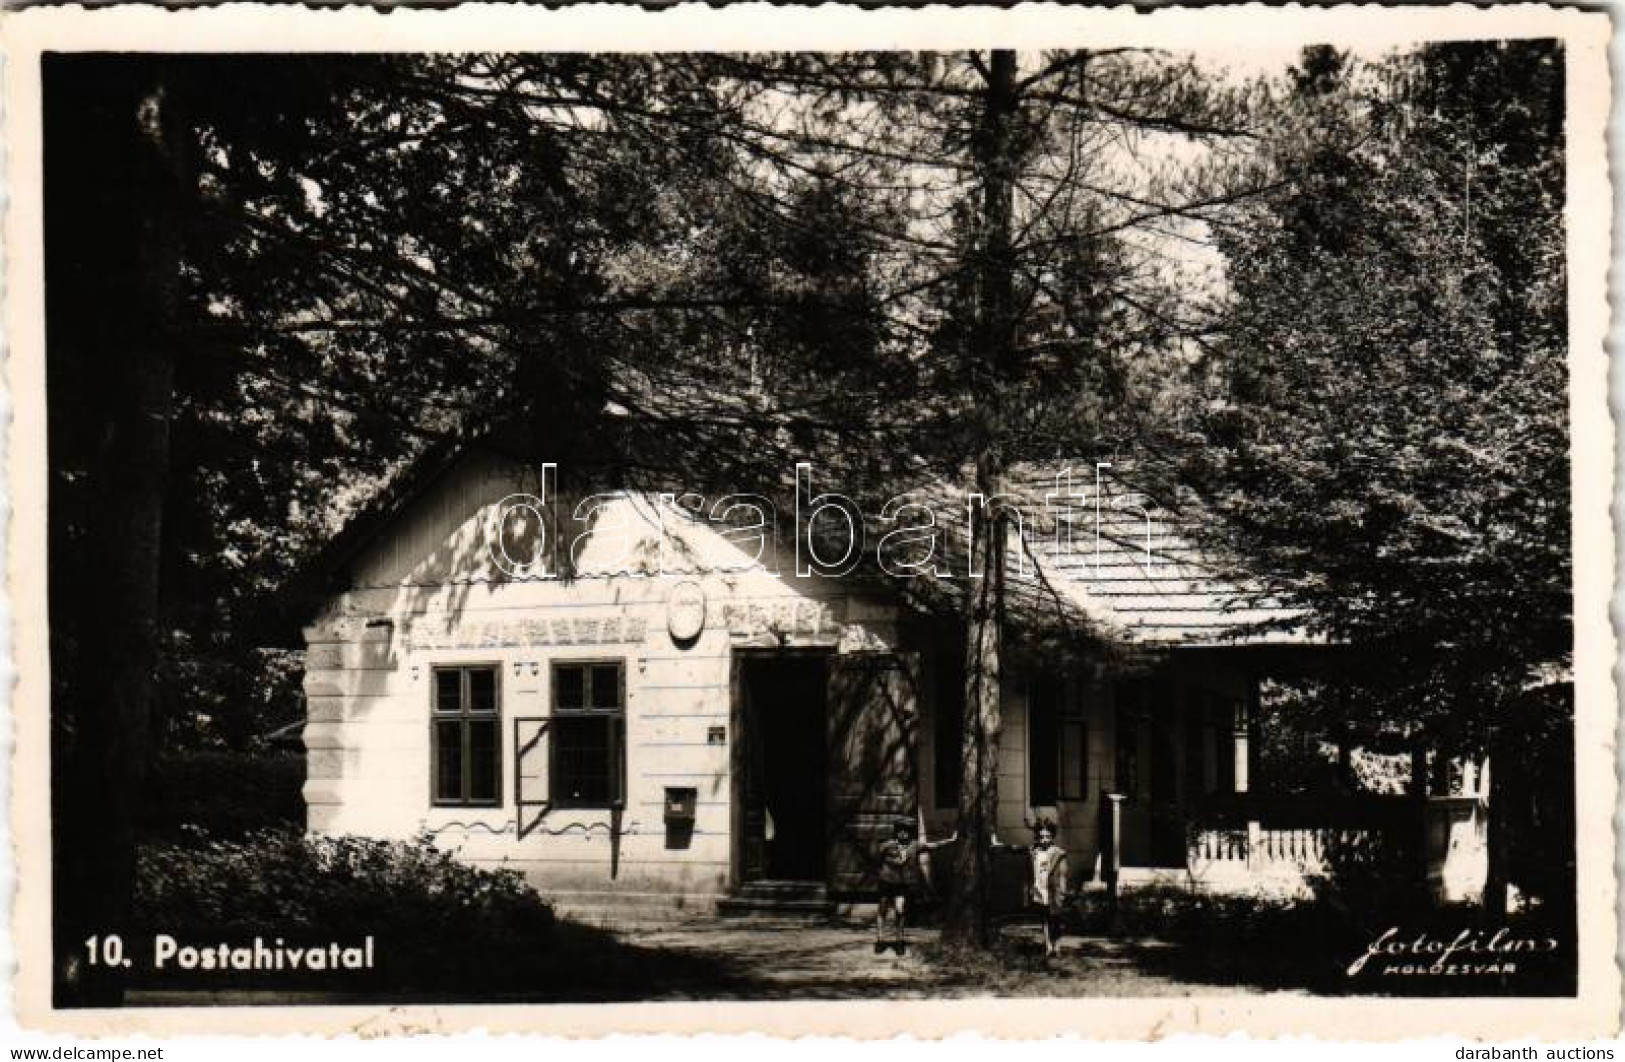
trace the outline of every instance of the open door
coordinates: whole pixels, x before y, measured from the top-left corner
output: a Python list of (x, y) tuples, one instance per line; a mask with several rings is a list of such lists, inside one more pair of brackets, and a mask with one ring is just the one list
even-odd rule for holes
[(743, 883), (762, 880), (823, 882), (826, 874), (826, 702), (828, 683), (827, 653), (800, 652), (739, 653), (735, 666), (740, 753), (738, 878)]
[(891, 834), (892, 823), (899, 817), (915, 818), (918, 806), (917, 739), (920, 669), (917, 653), (855, 653), (831, 657), (828, 700), (829, 886), (837, 893), (863, 892), (875, 888), (879, 848)]

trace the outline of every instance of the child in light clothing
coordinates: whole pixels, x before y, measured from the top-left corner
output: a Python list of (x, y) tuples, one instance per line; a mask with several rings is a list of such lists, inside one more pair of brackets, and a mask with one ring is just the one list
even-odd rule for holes
[(1055, 822), (1042, 818), (1034, 827), (1034, 843), (1030, 850), (1031, 864), (1030, 902), (1040, 910), (1043, 925), (1046, 956), (1058, 954), (1058, 944), (1063, 928), (1064, 907), (1068, 885), (1068, 867), (1066, 852), (1055, 843), (1058, 831)]

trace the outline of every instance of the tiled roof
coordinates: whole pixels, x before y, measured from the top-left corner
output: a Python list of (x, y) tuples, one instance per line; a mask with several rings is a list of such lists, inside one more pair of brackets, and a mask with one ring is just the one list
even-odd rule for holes
[[(1099, 639), (1143, 646), (1269, 644), (1318, 641), (1303, 628), (1306, 616), (1282, 605), (1241, 574), (1245, 564), (1218, 557), (1212, 549), (1199, 546), (1189, 520), (1108, 472), (1102, 473), (1098, 500), (1093, 464), (1074, 465), (1068, 493), (1073, 501), (1060, 501), (1056, 474), (1065, 466), (1024, 466), (1007, 478), (1007, 495), (1021, 512), (1024, 548), (1011, 550), (1007, 566), (1010, 597), (1035, 620), (1085, 625)], [(939, 485), (931, 490), (940, 505), (964, 510), (964, 494)], [(963, 528), (963, 518), (943, 521), (949, 529)], [(1064, 520), (1071, 534), (1059, 535), (1056, 527)], [(1054, 505), (1047, 504), (1047, 495), (1058, 495)], [(1025, 553), (1026, 572), (1019, 571)], [(963, 549), (963, 533), (955, 550)]]

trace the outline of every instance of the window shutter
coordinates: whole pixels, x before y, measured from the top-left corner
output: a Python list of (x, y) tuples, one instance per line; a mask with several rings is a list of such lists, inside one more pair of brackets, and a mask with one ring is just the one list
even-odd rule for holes
[(515, 759), (515, 794), (517, 833), (522, 838), (539, 825), (549, 806), (550, 719), (543, 717), (521, 717), (513, 719)]
[(1088, 751), (1087, 728), (1085, 720), (1078, 718), (1068, 718), (1061, 721), (1061, 776), (1062, 784), (1061, 799), (1069, 801), (1086, 801), (1088, 797)]
[(617, 715), (610, 720), (610, 742), (609, 755), (611, 759), (610, 769), (612, 780), (610, 790), (612, 805), (617, 808), (623, 808), (626, 802), (625, 773), (626, 748), (625, 744), (624, 716)]

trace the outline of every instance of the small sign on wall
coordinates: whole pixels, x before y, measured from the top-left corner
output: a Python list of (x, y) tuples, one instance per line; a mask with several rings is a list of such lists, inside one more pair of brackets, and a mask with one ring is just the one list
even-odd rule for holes
[(703, 632), (706, 616), (706, 599), (702, 588), (697, 582), (684, 581), (673, 587), (667, 599), (667, 613), (668, 631), (673, 641), (681, 645), (693, 642)]

